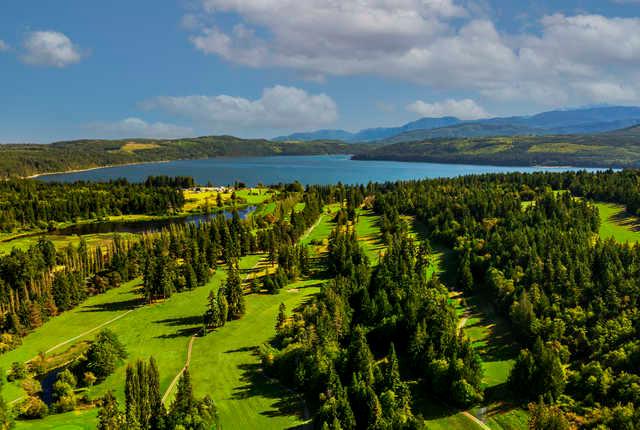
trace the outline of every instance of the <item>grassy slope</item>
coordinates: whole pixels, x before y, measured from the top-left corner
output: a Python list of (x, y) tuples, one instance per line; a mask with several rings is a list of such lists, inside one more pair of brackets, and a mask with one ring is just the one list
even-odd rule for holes
[(379, 217), (369, 210), (360, 209), (362, 210), (358, 210), (358, 217), (355, 229), (359, 240), (362, 241), (363, 247), (367, 256), (372, 264), (376, 264), (380, 254), (383, 250), (384, 246), (381, 239), (381, 231), (377, 221)]
[[(156, 358), (160, 372), (162, 390), (166, 389), (173, 377), (184, 364), (186, 359), (188, 336), (201, 325), (201, 316), (205, 308), (206, 298), (210, 290), (220, 284), (226, 275), (223, 270), (219, 270), (207, 285), (189, 292), (177, 294), (165, 302), (139, 308), (108, 326), (112, 330), (116, 333), (127, 348), (130, 361), (139, 358), (148, 359), (152, 354)], [(25, 361), (56, 344), (86, 331), (115, 317), (140, 304), (136, 290), (140, 281), (134, 281), (122, 287), (91, 298), (81, 306), (52, 320), (26, 338), (22, 346), (0, 357), (0, 367), (7, 369), (12, 361)], [(123, 386), (125, 366), (120, 366), (115, 373), (91, 390), (92, 396), (99, 396), (111, 388), (122, 403), (123, 400)], [(69, 423), (84, 425), (93, 422), (95, 414), (88, 411), (69, 416)], [(3, 392), (7, 400), (11, 401), (21, 395), (21, 390), (14, 385), (7, 384)], [(241, 268), (250, 268), (259, 260), (261, 256), (249, 256), (241, 260)], [(53, 416), (45, 419), (43, 424), (58, 417)], [(65, 348), (60, 348), (57, 352), (62, 352)]]
[(197, 338), (194, 344), (191, 366), (191, 371), (197, 395), (210, 394), (215, 399), (220, 415), (221, 423), (225, 429), (281, 429), (301, 425), (304, 421), (301, 413), (303, 409), (301, 401), (298, 396), (265, 377), (260, 370), (260, 360), (257, 352), (260, 345), (268, 341), (275, 333), (274, 327), (279, 305), (283, 301), (289, 311), (300, 305), (311, 295), (319, 291), (319, 280), (305, 280), (291, 285), (276, 295), (252, 295), (247, 298), (247, 314), (240, 320), (231, 322), (203, 338)]
[[(292, 404), (289, 393), (274, 385), (260, 380), (249, 390), (246, 384), (246, 369), (255, 369), (258, 358), (252, 354), (253, 349), (273, 336), (275, 320), (280, 302), (285, 302), (290, 310), (318, 290), (317, 280), (308, 280), (292, 285), (297, 291), (284, 291), (277, 295), (247, 295), (247, 315), (241, 320), (231, 322), (223, 328), (203, 338), (198, 338), (194, 344), (191, 369), (194, 386), (199, 394), (210, 393), (219, 404), (223, 425), (227, 428), (282, 428), (286, 426), (300, 424), (300, 404)], [(201, 318), (209, 291), (218, 287), (225, 278), (224, 270), (219, 270), (207, 286), (188, 292), (177, 294), (165, 302), (139, 308), (109, 326), (127, 347), (130, 361), (155, 355), (160, 370), (162, 391), (185, 363), (189, 336), (201, 326)], [(140, 305), (136, 291), (140, 281), (134, 281), (104, 294), (90, 298), (83, 305), (52, 320), (26, 338), (20, 348), (0, 357), (0, 367), (7, 369), (12, 361), (25, 361), (59, 343), (84, 332)], [(61, 415), (54, 415), (35, 422), (19, 422), (17, 428), (57, 428), (60, 423), (69, 424), (68, 429), (94, 428), (96, 410), (90, 410)], [(90, 391), (93, 396), (99, 396), (111, 388), (123, 403), (124, 365), (112, 375)], [(17, 385), (6, 384), (2, 393), (8, 401), (19, 398), (23, 393)], [(262, 256), (255, 255), (242, 258), (241, 267), (245, 271), (257, 264)], [(320, 223), (308, 237), (319, 238), (328, 233), (325, 222)], [(273, 404), (287, 405), (287, 409), (275, 406)], [(224, 372), (217, 372), (217, 368), (225, 368)], [(67, 346), (54, 351), (63, 352)], [(225, 353), (234, 349), (237, 353)], [(34, 427), (35, 423), (43, 427)]]
[(602, 238), (613, 238), (619, 242), (627, 242), (634, 243), (640, 241), (640, 219), (628, 213), (622, 205), (606, 203), (596, 203), (600, 214), (601, 224), (599, 233)]

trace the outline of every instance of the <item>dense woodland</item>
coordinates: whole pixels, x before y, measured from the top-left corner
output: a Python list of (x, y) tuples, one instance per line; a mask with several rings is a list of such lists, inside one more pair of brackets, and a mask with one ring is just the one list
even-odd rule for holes
[(207, 136), (203, 137), (170, 140), (129, 139), (125, 140), (85, 140), (58, 142), (50, 144), (0, 144), (0, 178), (14, 177), (18, 176), (23, 177), (38, 174), (134, 163), (187, 159), (198, 159), (225, 156), (311, 155), (352, 153), (359, 151), (359, 145), (350, 145), (335, 141), (297, 142), (293, 143), (268, 141), (263, 139), (242, 139), (230, 136)]
[(576, 424), (585, 427), (634, 428), (640, 420), (638, 331), (639, 325), (637, 306), (640, 295), (640, 247), (598, 239), (596, 233), (600, 221), (597, 210), (587, 202), (589, 198), (622, 203), (636, 214), (640, 175), (636, 170), (625, 172), (487, 175), (444, 180), (388, 184), (376, 187), (375, 209), (383, 213), (391, 211), (414, 215), (426, 225), (433, 239), (454, 248), (458, 257), (457, 287), (467, 292), (487, 295), (499, 311), (511, 321), (513, 331), (522, 349), (511, 374), (510, 387), (523, 401), (541, 399), (548, 403), (558, 403)]
[[(75, 307), (86, 298), (136, 278), (142, 278), (141, 306), (205, 285), (216, 270), (227, 270), (226, 282), (203, 303), (202, 334), (223, 329), (226, 321), (242, 318), (247, 311), (244, 303), (246, 293), (274, 294), (291, 282), (311, 275), (326, 279), (319, 294), (296, 310), (282, 307), (275, 323), (276, 336), (260, 350), (263, 371), (302, 394), (313, 416), (314, 426), (321, 429), (405, 429), (425, 427), (416, 398), (435, 398), (464, 410), (484, 400), (481, 358), (458, 326), (459, 321), (448, 293), (453, 289), (486, 298), (507, 321), (520, 351), (507, 383), (508, 399), (529, 408), (531, 428), (636, 428), (640, 420), (640, 315), (637, 310), (640, 293), (640, 247), (598, 238), (599, 214), (592, 201), (615, 202), (637, 215), (640, 207), (640, 171), (621, 171), (488, 175), (355, 186), (310, 186), (303, 190), (298, 183), (282, 187), (275, 214), (242, 220), (237, 213), (198, 224), (176, 225), (162, 231), (125, 239), (116, 236), (108, 247), (89, 248), (85, 242), (58, 250), (45, 238), (26, 251), (16, 250), (0, 258), (1, 347), (4, 352), (20, 344), (22, 337), (59, 313)], [(125, 409), (120, 409), (112, 395), (102, 400), (101, 428), (177, 429), (177, 422), (195, 423), (184, 428), (209, 428), (217, 423), (214, 399), (194, 399), (188, 372), (183, 375), (175, 404), (153, 417), (147, 412), (158, 402), (157, 371), (153, 362), (133, 364), (127, 372)], [(100, 382), (128, 356), (114, 336), (104, 330), (79, 361), (57, 377), (52, 402), (43, 402), (36, 378), (48, 370), (37, 362), (9, 369), (10, 378), (31, 380), (30, 396), (17, 408), (21, 417), (34, 417), (72, 409), (81, 403), (73, 388)], [(317, 258), (297, 242), (332, 202), (340, 204), (324, 256)], [(385, 251), (370, 262), (354, 229), (362, 206), (376, 212)], [(262, 252), (276, 269), (244, 286), (238, 268), (239, 257)], [(456, 263), (450, 270), (447, 286), (430, 269), (433, 244), (453, 250)], [(135, 188), (138, 192), (171, 194), (183, 180), (153, 179)], [(414, 220), (424, 227), (426, 237), (414, 237), (407, 220)], [(127, 187), (132, 185), (117, 182), (99, 185), (76, 184), (69, 187)]]
[(181, 209), (185, 201), (181, 188), (193, 186), (192, 178), (181, 178), (151, 177), (141, 184), (132, 184), (123, 179), (102, 183), (79, 182), (74, 184), (54, 183), (47, 183), (31, 180), (14, 180), (0, 181), (0, 232), (10, 232), (22, 230), (54, 228), (56, 223), (95, 219), (113, 215), (147, 214), (152, 215), (170, 215)]
[(597, 134), (542, 136), (524, 135), (500, 137), (487, 137), (415, 139), (382, 146), (355, 155), (355, 159), (364, 160), (423, 161), (444, 163), (485, 164), (489, 165), (526, 166), (540, 165), (547, 166), (615, 167), (640, 167), (640, 153), (637, 142), (640, 135), (640, 126), (617, 131)]

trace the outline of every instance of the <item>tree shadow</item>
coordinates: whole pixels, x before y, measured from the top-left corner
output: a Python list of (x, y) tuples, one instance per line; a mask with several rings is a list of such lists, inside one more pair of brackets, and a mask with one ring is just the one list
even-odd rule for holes
[(168, 333), (156, 337), (158, 338), (167, 339), (172, 339), (180, 337), (190, 337), (196, 333), (201, 329), (203, 322), (203, 317), (199, 315), (185, 317), (171, 318), (153, 321), (157, 324), (163, 324), (169, 327), (182, 327), (172, 333)]
[[(271, 418), (275, 417), (294, 416), (301, 420), (304, 419), (304, 402), (300, 394), (284, 387), (276, 380), (265, 375), (259, 362), (242, 364), (237, 366), (242, 372), (240, 379), (242, 385), (234, 388), (231, 399), (236, 400), (245, 400), (249, 398), (258, 396), (266, 398), (273, 402), (270, 405), (270, 410), (260, 412), (260, 414)], [(258, 348), (254, 346), (252, 347), (246, 347), (224, 352), (228, 353), (244, 352), (251, 351), (252, 355), (258, 358)], [(299, 425), (290, 428), (304, 428)]]
[(133, 298), (128, 300), (109, 302), (92, 305), (83, 306), (82, 310), (79, 312), (111, 312), (131, 310), (144, 305), (145, 301), (143, 298), (139, 297), (137, 298)]
[(610, 216), (608, 220), (631, 231), (636, 232), (640, 232), (640, 219), (625, 210), (621, 210)]

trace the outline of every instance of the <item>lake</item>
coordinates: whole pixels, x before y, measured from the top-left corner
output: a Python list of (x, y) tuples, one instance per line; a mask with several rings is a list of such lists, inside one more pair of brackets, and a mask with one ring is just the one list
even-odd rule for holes
[(204, 185), (210, 182), (216, 185), (225, 185), (240, 181), (250, 186), (259, 184), (289, 183), (297, 180), (304, 184), (330, 184), (340, 182), (347, 184), (365, 184), (369, 182), (379, 182), (428, 178), (451, 177), (472, 174), (515, 172), (557, 171), (574, 170), (602, 170), (597, 169), (548, 168), (542, 167), (522, 167), (428, 163), (423, 162), (361, 161), (351, 160), (350, 155), (320, 155), (316, 156), (230, 157), (151, 163), (103, 168), (85, 171), (41, 176), (40, 180), (69, 182), (81, 180), (90, 181), (107, 181), (111, 179), (125, 178), (132, 182), (142, 182), (149, 176), (159, 175), (174, 176), (192, 176), (197, 183)]

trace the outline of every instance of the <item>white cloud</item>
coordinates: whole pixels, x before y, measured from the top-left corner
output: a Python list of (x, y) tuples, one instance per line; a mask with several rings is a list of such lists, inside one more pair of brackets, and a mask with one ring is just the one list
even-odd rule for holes
[(49, 66), (61, 68), (80, 61), (82, 57), (78, 47), (63, 33), (52, 31), (36, 31), (27, 34), (23, 45), (25, 51), (22, 57), (23, 61), (28, 64), (44, 66)]
[(131, 117), (119, 121), (113, 122), (104, 122), (89, 124), (87, 127), (102, 138), (172, 138), (187, 137), (193, 134), (193, 130), (190, 128), (161, 122), (149, 123), (139, 118)]
[(328, 96), (324, 94), (309, 94), (304, 90), (292, 87), (277, 86), (264, 89), (260, 99), (254, 100), (226, 95), (209, 96), (203, 95), (197, 95), (178, 97), (158, 97), (142, 102), (141, 107), (145, 109), (155, 109), (164, 111), (170, 114), (182, 116), (206, 125), (216, 127), (223, 130), (236, 130), (243, 127), (255, 129), (262, 128), (312, 127), (330, 124), (336, 120), (338, 116), (337, 107), (334, 101)]
[(4, 41), (0, 39), (0, 52), (8, 51), (10, 48), (10, 46)]
[(430, 103), (419, 100), (412, 103), (407, 106), (407, 110), (415, 113), (423, 117), (436, 117), (453, 116), (465, 120), (471, 120), (490, 117), (490, 115), (479, 105), (473, 99), (463, 99), (461, 100), (450, 99), (442, 101)]
[[(205, 54), (218, 56), (230, 62), (256, 68), (279, 67), (292, 69), (306, 76), (376, 75), (418, 83), (437, 88), (473, 91), (491, 99), (510, 100), (523, 99), (546, 105), (591, 103), (631, 99), (640, 103), (640, 18), (613, 18), (597, 15), (552, 15), (541, 18), (537, 33), (507, 34), (498, 30), (493, 23), (470, 8), (461, 7), (456, 0), (306, 0), (201, 0), (200, 23), (212, 22), (220, 13), (239, 15), (238, 24), (229, 30), (203, 24), (192, 32), (190, 39), (195, 48)], [(588, 87), (594, 81), (598, 82), (598, 91)], [(603, 90), (608, 87), (615, 90), (610, 93)]]

